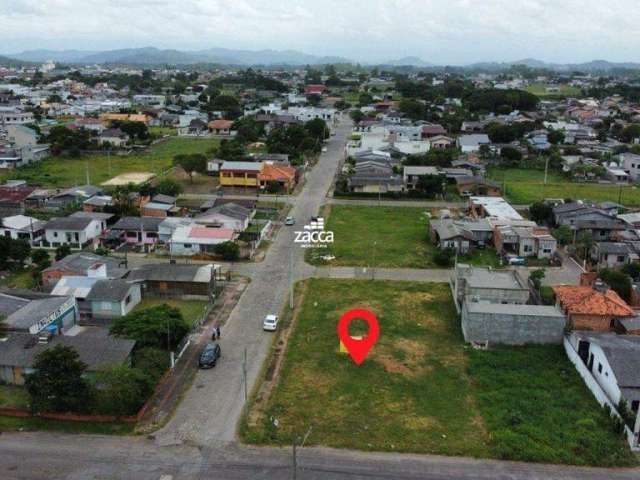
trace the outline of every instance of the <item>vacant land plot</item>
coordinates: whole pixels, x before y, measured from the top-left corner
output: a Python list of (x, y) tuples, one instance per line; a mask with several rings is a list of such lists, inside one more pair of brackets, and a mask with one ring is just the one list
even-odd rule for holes
[(0, 385), (0, 407), (27, 408), (29, 405), (29, 396), (25, 388), (20, 386)]
[(544, 182), (544, 172), (537, 170), (515, 169), (494, 169), (489, 172), (489, 176), (494, 180), (506, 186), (506, 197), (515, 204), (529, 204), (545, 198), (566, 198), (583, 199), (597, 201), (619, 201), (622, 205), (635, 206), (640, 205), (640, 189), (634, 186), (621, 186), (609, 184), (578, 183), (569, 181), (557, 173), (549, 173), (546, 186)]
[[(404, 282), (311, 279), (287, 347), (280, 377), (263, 410), (251, 415), (252, 423), (241, 425), (241, 434), (247, 442), (262, 444), (290, 444), (294, 435), (303, 435), (312, 427), (307, 444), (367, 450), (399, 451), (601, 465), (626, 465), (634, 462), (621, 437), (614, 433), (606, 416), (589, 393), (559, 347), (531, 347), (475, 351), (464, 345), (448, 285)], [(335, 324), (342, 313), (357, 305), (374, 311), (380, 324), (380, 337), (364, 363), (357, 367), (346, 354), (339, 352)], [(359, 333), (358, 328), (350, 328), (351, 334)]]
[(573, 97), (581, 95), (581, 90), (577, 87), (565, 84), (558, 86), (558, 91), (547, 91), (548, 85), (541, 83), (535, 83), (524, 87), (524, 90), (541, 97), (564, 97), (569, 96)]
[(178, 154), (204, 153), (218, 145), (218, 141), (213, 139), (176, 137), (172, 137), (151, 147), (148, 152), (132, 154), (124, 156), (103, 154), (95, 155), (86, 155), (78, 158), (62, 157), (52, 157), (27, 167), (20, 168), (3, 176), (2, 179), (12, 178), (25, 180), (33, 184), (50, 187), (66, 187), (85, 184), (88, 170), (91, 183), (97, 185), (102, 183), (119, 174), (134, 172), (151, 172), (157, 174), (167, 169), (172, 163), (173, 157)]
[(433, 246), (428, 240), (428, 218), (426, 209), (415, 207), (403, 207), (332, 205), (326, 228), (334, 232), (334, 243), (327, 249), (317, 249), (317, 253), (334, 255), (336, 260), (330, 261), (331, 265), (370, 266), (397, 268), (403, 267), (412, 268), (425, 268), (433, 266), (432, 261)]

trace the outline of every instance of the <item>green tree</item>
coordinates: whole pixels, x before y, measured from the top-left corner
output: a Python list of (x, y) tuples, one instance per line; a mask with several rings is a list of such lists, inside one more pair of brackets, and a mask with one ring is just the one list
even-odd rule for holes
[(51, 259), (49, 254), (46, 250), (40, 249), (36, 249), (31, 251), (31, 261), (35, 264), (37, 269), (41, 271), (47, 268), (51, 265)]
[(159, 181), (155, 188), (157, 193), (177, 197), (181, 193), (183, 189), (181, 184), (174, 179), (166, 177)]
[(152, 377), (146, 374), (142, 370), (124, 365), (107, 365), (100, 368), (95, 377), (97, 389), (97, 408), (100, 413), (114, 415), (132, 415), (138, 411), (153, 390), (154, 381)]
[(193, 177), (194, 173), (206, 173), (207, 163), (207, 157), (203, 154), (181, 154), (174, 156), (173, 163), (176, 166), (180, 166), (189, 176), (191, 183), (193, 183)]
[(606, 268), (598, 271), (598, 276), (617, 293), (620, 297), (626, 301), (629, 301), (631, 296), (631, 278), (620, 270)]
[(568, 225), (562, 225), (552, 231), (552, 234), (556, 239), (560, 245), (567, 245), (572, 241), (573, 237), (573, 231)]
[(55, 260), (58, 261), (71, 254), (71, 249), (70, 245), (66, 244), (65, 244), (58, 246), (55, 251)]
[(627, 143), (631, 143), (635, 139), (640, 137), (640, 124), (632, 124), (625, 127), (620, 134), (620, 138), (623, 142)]
[(110, 333), (116, 335), (136, 340), (138, 347), (147, 347), (162, 348), (172, 351), (189, 331), (189, 326), (179, 310), (166, 304), (162, 304), (140, 310), (135, 310), (123, 317), (115, 318), (110, 327)]
[(550, 224), (553, 220), (553, 208), (549, 204), (542, 202), (536, 202), (529, 206), (529, 218), (539, 224)]
[(594, 243), (593, 237), (591, 231), (584, 231), (577, 234), (576, 246), (581, 258), (586, 259)]
[(31, 400), (31, 409), (36, 412), (48, 411), (61, 412), (80, 412), (89, 411), (93, 402), (94, 392), (90, 385), (83, 376), (87, 367), (79, 358), (77, 352), (68, 346), (56, 345), (37, 354), (33, 363), (34, 372), (29, 374), (25, 375), (25, 386)]
[(326, 139), (329, 138), (330, 134), (329, 128), (324, 120), (319, 118), (315, 118), (305, 123), (305, 129), (311, 137), (321, 142)]
[(436, 175), (421, 175), (418, 179), (416, 186), (416, 190), (422, 193), (429, 198), (434, 198), (438, 195), (443, 195), (443, 186), (444, 178)]
[(443, 249), (437, 249), (433, 254), (433, 260), (435, 264), (441, 267), (448, 267), (452, 266), (454, 261), (455, 255), (455, 249), (451, 248), (447, 248)]
[(533, 284), (535, 289), (539, 291), (540, 291), (541, 287), (541, 283), (545, 276), (545, 270), (543, 269), (536, 269), (530, 273), (530, 279)]
[(564, 143), (565, 137), (565, 135), (563, 130), (553, 130), (553, 129), (547, 134), (548, 142), (554, 145), (558, 145)]
[(231, 241), (227, 241), (216, 245), (215, 248), (215, 253), (222, 256), (223, 260), (230, 261), (238, 261), (240, 252), (239, 247), (235, 242)]

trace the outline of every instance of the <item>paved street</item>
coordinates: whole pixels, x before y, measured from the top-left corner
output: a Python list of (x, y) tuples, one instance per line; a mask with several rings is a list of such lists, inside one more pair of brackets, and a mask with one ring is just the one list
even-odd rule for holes
[[(243, 359), (246, 352), (247, 391), (252, 388), (268, 351), (272, 335), (262, 331), (262, 320), (267, 313), (279, 313), (285, 302), (290, 283), (290, 265), (292, 265), (294, 281), (312, 274), (314, 268), (305, 264), (302, 249), (292, 248), (294, 237), (294, 228), (282, 228), (269, 249), (264, 261), (255, 266), (251, 281), (239, 303), (222, 329), (222, 358), (215, 369), (198, 372), (193, 387), (188, 392), (170, 421), (156, 436), (158, 445), (168, 445), (186, 441), (201, 445), (208, 445), (216, 441), (234, 441), (236, 428), (244, 404)], [(313, 215), (317, 214), (333, 179), (343, 151), (345, 138), (350, 129), (350, 122), (343, 122), (337, 129), (337, 135), (330, 138), (326, 151), (308, 176), (307, 183), (291, 212), (301, 226)]]
[[(106, 436), (64, 435), (43, 432), (3, 434), (0, 441), (0, 477), (4, 480), (103, 480), (108, 479), (155, 480), (191, 480), (220, 479), (283, 480), (292, 478), (292, 449), (242, 447), (232, 444), (210, 448), (185, 445), (160, 448), (148, 439), (140, 437), (123, 438)], [(410, 479), (443, 480), (522, 480), (526, 479), (547, 480), (630, 480), (640, 478), (640, 469), (618, 469), (610, 470), (495, 461), (466, 458), (386, 453), (369, 453), (321, 448), (299, 448), (297, 476), (300, 480)]]

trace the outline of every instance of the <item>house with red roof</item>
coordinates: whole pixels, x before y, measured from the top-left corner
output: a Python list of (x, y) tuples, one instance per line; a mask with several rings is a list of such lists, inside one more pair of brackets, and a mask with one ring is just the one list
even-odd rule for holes
[(295, 168), (285, 164), (273, 162), (264, 162), (263, 170), (257, 175), (260, 183), (260, 188), (266, 188), (270, 182), (277, 182), (283, 190), (288, 191), (295, 185), (296, 179), (296, 170)]
[(593, 287), (586, 286), (561, 285), (553, 287), (558, 305), (567, 317), (568, 324), (573, 330), (606, 331), (614, 330), (619, 322), (626, 319), (635, 317), (635, 312), (617, 293), (601, 281), (597, 281)]
[(180, 226), (175, 229), (169, 242), (169, 250), (172, 255), (183, 256), (189, 256), (196, 255), (200, 253), (215, 253), (215, 246), (221, 243), (235, 240), (238, 234), (234, 229), (221, 227), (199, 225), (195, 224), (184, 226)]
[(307, 84), (309, 85), (305, 85), (305, 94), (310, 95), (321, 95), (325, 92), (327, 88), (325, 85), (321, 84)]
[(234, 136), (235, 132), (231, 130), (234, 121), (222, 119), (217, 119), (209, 122), (208, 127), (214, 136), (221, 136), (225, 137)]

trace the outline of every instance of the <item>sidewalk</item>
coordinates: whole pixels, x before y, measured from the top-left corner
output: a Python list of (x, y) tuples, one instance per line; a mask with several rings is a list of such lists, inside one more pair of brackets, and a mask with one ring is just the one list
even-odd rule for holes
[[(189, 385), (197, 369), (196, 360), (206, 342), (210, 340), (214, 327), (224, 324), (243, 293), (247, 284), (245, 280), (229, 282), (224, 290), (218, 304), (213, 309), (204, 325), (200, 328), (199, 332), (192, 333), (190, 343), (182, 357), (177, 360), (174, 369), (161, 381), (149, 402), (146, 411), (138, 423), (137, 431), (147, 433), (154, 430), (163, 423), (165, 417), (171, 413), (176, 400), (185, 386)], [(221, 338), (224, 339), (224, 328), (221, 333)]]

